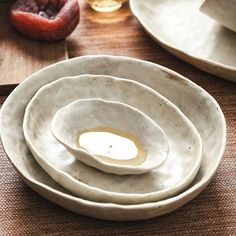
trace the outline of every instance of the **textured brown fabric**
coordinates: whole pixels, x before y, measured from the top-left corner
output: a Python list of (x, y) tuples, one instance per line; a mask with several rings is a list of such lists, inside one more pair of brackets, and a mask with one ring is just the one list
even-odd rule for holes
[[(92, 11), (81, 0), (81, 22), (78, 28), (67, 41), (70, 57), (88, 54), (103, 54), (126, 55), (148, 60), (158, 63), (177, 71), (192, 80), (212, 94), (219, 103), (226, 117), (228, 129), (228, 140), (225, 155), (218, 171), (210, 184), (199, 196), (183, 207), (168, 215), (149, 220), (137, 222), (110, 222), (98, 220), (74, 214), (46, 200), (25, 185), (5, 155), (1, 146), (0, 149), (0, 235), (96, 235), (126, 235), (130, 234), (141, 235), (236, 235), (236, 83), (229, 82), (203, 72), (191, 66), (168, 53), (147, 36), (139, 24), (131, 14), (128, 8), (124, 8), (117, 12), (105, 16)], [(110, 22), (112, 18), (120, 22)], [(0, 96), (1, 104), (5, 98)]]
[[(129, 234), (144, 235), (191, 235), (195, 234), (200, 235), (235, 235), (236, 229), (236, 186), (235, 179), (236, 167), (235, 150), (236, 144), (229, 131), (229, 140), (225, 157), (217, 173), (208, 187), (195, 199), (183, 207), (168, 215), (159, 217), (149, 220), (137, 222), (108, 222), (74, 214), (46, 200), (25, 185), (6, 157), (1, 146), (0, 157), (1, 155), (0, 174), (0, 235), (27, 235), (36, 234), (65, 235), (125, 235)], [(236, 131), (234, 125), (234, 132)]]

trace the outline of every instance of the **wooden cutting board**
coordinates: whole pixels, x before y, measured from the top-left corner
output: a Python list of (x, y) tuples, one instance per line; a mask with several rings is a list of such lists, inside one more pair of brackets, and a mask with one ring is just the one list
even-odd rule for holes
[(50, 43), (46, 43), (34, 40), (29, 39), (21, 35), (15, 31), (11, 26), (9, 22), (8, 14), (11, 3), (0, 3), (0, 95), (4, 95), (9, 94), (10, 91), (31, 74), (36, 71), (48, 65), (61, 60), (67, 59), (68, 57), (66, 42), (64, 41)]

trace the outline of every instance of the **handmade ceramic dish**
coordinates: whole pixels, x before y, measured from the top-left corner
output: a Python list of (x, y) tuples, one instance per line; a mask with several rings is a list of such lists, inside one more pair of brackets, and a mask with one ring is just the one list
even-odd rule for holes
[[(204, 90), (189, 80), (171, 70), (149, 62), (125, 57), (103, 56), (86, 56), (60, 62), (50, 66), (32, 75), (15, 89), (2, 106), (0, 119), (1, 129), (1, 137), (4, 148), (10, 160), (26, 183), (33, 189), (46, 198), (60, 205), (61, 206), (77, 213), (102, 219), (115, 220), (137, 220), (146, 219), (168, 213), (178, 208), (188, 202), (195, 197), (205, 188), (212, 178), (219, 165), (224, 153), (226, 141), (226, 127), (224, 115), (216, 101)], [(131, 205), (125, 205), (106, 203), (102, 203), (90, 201), (74, 196), (53, 181), (34, 159), (24, 140), (22, 124), (25, 109), (30, 100), (40, 87), (64, 76), (73, 76), (86, 73), (105, 74), (117, 76), (136, 80), (151, 87), (173, 102), (184, 112), (197, 128), (203, 140), (203, 159), (198, 173), (193, 183), (188, 189), (173, 197), (160, 201), (151, 203)]]
[[(161, 128), (151, 119), (142, 112), (134, 108), (123, 103), (98, 99), (82, 99), (71, 103), (57, 111), (52, 120), (51, 125), (51, 130), (54, 137), (72, 151), (76, 159), (84, 163), (107, 173), (112, 173), (120, 175), (133, 174), (142, 174), (150, 171), (160, 166), (165, 161), (168, 156), (169, 150), (168, 142), (166, 136)], [(34, 108), (34, 112), (39, 112), (40, 108)]]
[(178, 57), (190, 63), (198, 68), (229, 80), (236, 81), (236, 33), (230, 31), (202, 13), (199, 9), (203, 1), (201, 0), (167, 0), (148, 0), (142, 1), (130, 0), (131, 10), (140, 22), (149, 35), (168, 51)]
[(200, 9), (202, 12), (215, 20), (224, 26), (230, 29), (235, 32), (236, 32), (236, 0), (205, 0), (201, 6)]
[[(78, 196), (94, 201), (109, 202), (128, 204), (141, 203), (155, 201), (172, 196), (184, 189), (191, 183), (199, 168), (201, 160), (202, 146), (201, 139), (196, 129), (193, 125), (179, 109), (165, 98), (152, 89), (135, 81), (110, 76), (100, 75), (81, 75), (79, 76), (62, 78), (44, 86), (38, 91), (29, 103), (25, 111), (23, 126), (24, 135), (27, 144), (37, 161), (52, 178), (61, 185)], [(167, 160), (158, 168), (144, 175), (133, 175), (121, 176), (108, 174), (90, 167), (78, 161), (74, 155), (55, 139), (51, 132), (51, 125), (53, 117), (59, 109), (78, 99), (88, 99), (91, 98), (98, 98), (125, 103), (139, 110), (148, 116), (162, 128), (167, 138), (169, 145), (169, 154)]]

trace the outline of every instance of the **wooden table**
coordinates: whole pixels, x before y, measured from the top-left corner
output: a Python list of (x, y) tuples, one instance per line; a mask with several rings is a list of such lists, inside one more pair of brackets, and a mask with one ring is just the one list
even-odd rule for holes
[[(190, 79), (208, 91), (218, 102), (222, 108), (226, 118), (228, 129), (228, 140), (225, 155), (218, 171), (210, 184), (199, 196), (183, 207), (168, 215), (145, 221), (137, 222), (108, 222), (94, 219), (74, 214), (46, 200), (25, 185), (6, 157), (1, 147), (0, 182), (0, 235), (50, 234), (55, 235), (125, 235), (129, 234), (142, 235), (236, 235), (236, 140), (235, 136), (236, 130), (236, 84), (219, 78), (201, 71), (173, 56), (156, 44), (144, 31), (132, 14), (127, 6), (116, 12), (108, 14), (96, 13), (87, 6), (84, 1), (80, 1), (81, 5), (81, 21), (76, 30), (66, 41), (69, 57), (91, 54), (101, 54), (124, 55), (147, 60), (160, 64), (176, 71)], [(1, 104), (5, 97), (1, 95)], [(44, 49), (49, 46), (45, 45)]]

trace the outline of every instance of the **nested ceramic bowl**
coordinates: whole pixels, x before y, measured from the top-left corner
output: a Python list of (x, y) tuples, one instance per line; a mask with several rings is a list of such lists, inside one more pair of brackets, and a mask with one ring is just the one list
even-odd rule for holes
[[(86, 56), (68, 60), (49, 66), (42, 70), (32, 75), (14, 90), (4, 103), (1, 112), (0, 122), (1, 126), (1, 137), (4, 148), (11, 162), (16, 168), (25, 182), (33, 189), (46, 198), (56, 203), (65, 208), (78, 213), (102, 219), (115, 220), (135, 220), (146, 219), (168, 213), (178, 208), (188, 202), (195, 197), (205, 188), (212, 178), (219, 165), (224, 153), (226, 141), (226, 126), (224, 116), (219, 106), (213, 97), (204, 90), (189, 80), (173, 71), (153, 63), (126, 57), (104, 56)], [(203, 152), (201, 165), (197, 175), (193, 183), (184, 191), (177, 195), (161, 201), (143, 204), (127, 205), (104, 203), (86, 200), (75, 196), (67, 191), (55, 182), (40, 166), (35, 160), (28, 147), (25, 142), (22, 126), (25, 109), (34, 94), (43, 86), (62, 77), (79, 75), (87, 73), (112, 75), (138, 81), (152, 88), (167, 98), (179, 107), (195, 126), (200, 134), (203, 141)]]
[[(155, 201), (169, 197), (181, 191), (191, 183), (199, 168), (201, 160), (202, 146), (201, 139), (195, 127), (179, 109), (173, 104), (154, 90), (140, 83), (133, 81), (105, 75), (81, 75), (73, 77), (66, 77), (55, 81), (42, 87), (38, 91), (29, 103), (25, 111), (23, 129), (26, 142), (31, 151), (38, 162), (54, 180), (64, 187), (78, 196), (95, 201), (108, 202), (127, 204), (141, 203)], [(122, 176), (107, 174), (90, 167), (78, 161), (75, 155), (67, 150), (64, 146), (55, 139), (51, 132), (51, 125), (53, 117), (60, 108), (65, 106), (78, 99), (88, 99), (90, 98), (99, 98), (107, 100), (121, 102), (131, 106), (139, 110), (148, 116), (162, 128), (167, 138), (169, 145), (169, 154), (167, 160), (158, 168), (144, 175), (134, 175)]]
[[(58, 110), (51, 121), (51, 131), (54, 137), (72, 152), (77, 159), (90, 166), (105, 172), (121, 175), (134, 174), (141, 174), (146, 173), (160, 166), (167, 159), (169, 151), (169, 146), (167, 138), (164, 132), (155, 122), (142, 112), (126, 104), (118, 102), (92, 98), (90, 99), (83, 99), (77, 100)], [(35, 112), (39, 112), (40, 108), (34, 109)]]

